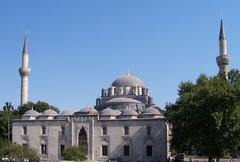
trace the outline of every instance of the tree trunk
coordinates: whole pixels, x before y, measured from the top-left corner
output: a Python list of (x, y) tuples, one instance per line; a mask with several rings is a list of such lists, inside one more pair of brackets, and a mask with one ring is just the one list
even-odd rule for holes
[(217, 159), (216, 157), (216, 162), (219, 162), (220, 160), (219, 156)]

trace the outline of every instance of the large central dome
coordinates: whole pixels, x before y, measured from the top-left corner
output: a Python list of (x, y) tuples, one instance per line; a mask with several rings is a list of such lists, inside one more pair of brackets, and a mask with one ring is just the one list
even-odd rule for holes
[(112, 86), (117, 87), (126, 87), (137, 86), (144, 87), (144, 84), (142, 80), (141, 80), (137, 77), (129, 75), (125, 76), (123, 76), (116, 79), (112, 84)]

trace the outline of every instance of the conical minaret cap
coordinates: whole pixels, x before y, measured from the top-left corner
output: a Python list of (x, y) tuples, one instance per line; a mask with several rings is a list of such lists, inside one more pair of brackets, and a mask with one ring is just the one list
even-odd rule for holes
[(25, 36), (24, 41), (22, 54), (28, 54), (28, 45), (27, 38), (27, 34), (25, 34)]
[(226, 35), (224, 30), (223, 19), (221, 19), (221, 24), (220, 28), (219, 39), (226, 39)]

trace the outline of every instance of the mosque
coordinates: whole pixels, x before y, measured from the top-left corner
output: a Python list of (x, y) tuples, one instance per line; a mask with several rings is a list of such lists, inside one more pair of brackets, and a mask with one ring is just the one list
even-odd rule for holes
[[(82, 108), (80, 111), (74, 112), (66, 110), (59, 114), (50, 108), (42, 113), (33, 110), (29, 110), (19, 119), (13, 121), (13, 126), (12, 141), (17, 144), (28, 145), (36, 150), (41, 160), (46, 161), (54, 161), (63, 160), (62, 153), (66, 148), (77, 145), (87, 150), (88, 161), (97, 161), (101, 162), (113, 159), (117, 159), (122, 161), (131, 162), (139, 160), (148, 160), (154, 162), (165, 161), (169, 155), (169, 132), (168, 124), (164, 115), (165, 112), (158, 106), (154, 104), (150, 91), (138, 77), (129, 75), (119, 77), (111, 84), (109, 88), (103, 88), (101, 91), (101, 97), (97, 98), (95, 107)], [(22, 57), (22, 67), (18, 68), (21, 78), (21, 105), (28, 103), (28, 78), (31, 72), (29, 65), (29, 55), (27, 43), (27, 38), (25, 35)]]
[[(63, 159), (62, 152), (67, 148), (74, 146), (79, 146), (87, 150), (87, 155), (88, 161), (104, 162), (113, 159), (117, 159), (123, 162), (147, 161), (156, 162), (165, 162), (169, 156), (169, 142), (170, 132), (168, 123), (165, 117), (165, 111), (155, 104), (149, 90), (142, 80), (135, 76), (129, 75), (118, 77), (108, 88), (101, 89), (101, 97), (97, 98), (95, 106), (83, 108), (76, 112), (65, 110), (59, 114), (53, 110), (49, 109), (41, 113), (34, 110), (29, 110), (19, 119), (13, 120), (12, 133), (12, 142), (18, 144), (27, 145), (35, 149), (39, 157), (43, 161), (59, 161)], [(28, 78), (31, 72), (29, 65), (29, 54), (27, 44), (27, 38), (25, 35), (22, 57), (22, 65), (19, 69), (21, 80), (21, 105), (28, 103)], [(227, 66), (229, 63), (229, 59), (227, 52), (226, 38), (223, 26), (223, 22), (221, 20), (220, 37), (219, 35), (220, 54), (217, 58), (217, 63), (219, 67), (219, 71), (223, 76), (227, 77)]]

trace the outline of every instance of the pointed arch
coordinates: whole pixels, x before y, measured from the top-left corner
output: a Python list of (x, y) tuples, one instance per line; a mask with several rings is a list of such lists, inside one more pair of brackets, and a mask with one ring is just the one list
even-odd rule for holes
[(88, 149), (88, 143), (87, 134), (84, 128), (82, 127), (79, 133), (78, 138), (78, 143), (79, 147), (83, 148), (86, 152)]

